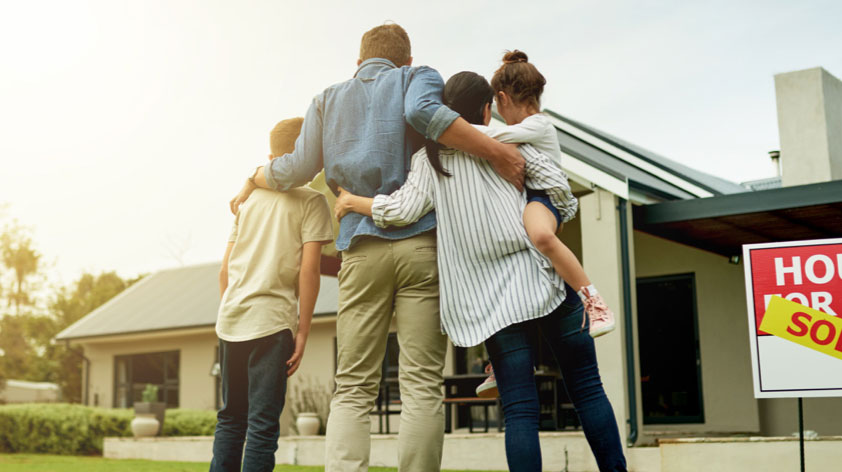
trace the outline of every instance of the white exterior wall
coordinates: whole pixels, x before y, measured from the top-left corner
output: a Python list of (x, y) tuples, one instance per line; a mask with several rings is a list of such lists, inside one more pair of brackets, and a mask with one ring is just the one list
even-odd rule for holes
[(744, 284), (743, 266), (731, 264), (724, 257), (635, 231), (636, 278), (687, 273), (695, 273), (698, 322), (701, 354), (702, 382), (705, 422), (701, 424), (648, 425), (646, 431), (676, 431), (696, 433), (731, 433), (760, 432), (757, 402), (754, 398), (753, 391)]
[[(204, 328), (199, 330), (175, 331), (137, 335), (113, 336), (107, 338), (87, 340), (80, 343), (84, 349), (84, 355), (90, 360), (89, 401), (91, 405), (111, 408), (114, 401), (114, 360), (115, 356), (170, 351), (179, 351), (179, 408), (215, 410), (215, 379), (210, 374), (215, 358), (215, 351), (218, 341), (213, 328)], [(333, 388), (334, 356), (333, 339), (335, 335), (335, 316), (314, 321), (300, 370), (292, 377), (292, 381), (306, 377), (315, 383), (321, 384), (331, 392)]]
[[(842, 436), (842, 397), (835, 397), (831, 398), (803, 398), (803, 417), (805, 430), (811, 430), (816, 432), (821, 436)], [(763, 399), (759, 400), (761, 432), (764, 436), (788, 436), (798, 431), (797, 398), (781, 398), (779, 399)]]
[(171, 351), (179, 351), (179, 407), (190, 409), (215, 409), (215, 386), (214, 377), (210, 375), (214, 360), (217, 339), (212, 327), (199, 330), (192, 330), (187, 334), (176, 331), (142, 335), (113, 337), (88, 340), (81, 343), (84, 349), (84, 354), (90, 361), (89, 394), (88, 398), (91, 405), (103, 407), (112, 407), (114, 403), (114, 356)]
[[(604, 388), (614, 411), (623, 444), (626, 445), (629, 429), (627, 422), (629, 415), (626, 372), (625, 333), (627, 329), (632, 329), (636, 334), (636, 326), (626, 327), (623, 318), (623, 297), (619, 213), (617, 209), (618, 201), (617, 197), (606, 191), (597, 188), (593, 193), (580, 197), (580, 214), (578, 218), (581, 232), (580, 236), (582, 252), (580, 257), (586, 272), (616, 316), (616, 330), (595, 340), (600, 373)], [(629, 234), (631, 234), (631, 224), (630, 205), (627, 206), (628, 216)], [(635, 373), (639, 373), (638, 357), (635, 353)], [(634, 241), (629, 241), (629, 252), (634, 254)], [(634, 316), (634, 286), (632, 280), (632, 308)], [(634, 260), (630, 260), (630, 271), (634, 274)], [(640, 399), (639, 382), (636, 382), (637, 398)], [(639, 402), (637, 406), (638, 413), (637, 417), (641, 419)], [(641, 426), (638, 421), (638, 433)]]

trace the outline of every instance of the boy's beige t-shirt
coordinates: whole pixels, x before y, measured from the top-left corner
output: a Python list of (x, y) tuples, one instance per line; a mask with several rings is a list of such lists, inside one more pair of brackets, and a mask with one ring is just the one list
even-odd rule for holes
[(301, 187), (283, 193), (257, 188), (240, 208), (228, 241), (234, 243), (228, 261), (228, 286), (221, 300), (216, 327), (217, 334), (220, 339), (231, 342), (252, 340), (287, 329), (296, 332), (298, 321), (298, 280), (303, 244), (309, 242), (329, 242), (333, 240), (332, 220), (325, 196), (315, 190)]

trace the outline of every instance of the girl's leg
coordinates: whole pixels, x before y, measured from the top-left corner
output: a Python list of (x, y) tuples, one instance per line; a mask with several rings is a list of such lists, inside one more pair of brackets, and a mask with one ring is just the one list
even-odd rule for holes
[(540, 252), (549, 258), (555, 270), (563, 280), (578, 290), (591, 284), (583, 268), (573, 252), (556, 237), (556, 232), (558, 224), (555, 215), (543, 204), (533, 200), (527, 204), (524, 211), (523, 220), (526, 231), (531, 241)]
[(542, 202), (532, 201), (526, 204), (523, 218), (525, 228), (530, 239), (539, 251), (549, 258), (555, 270), (563, 280), (574, 287), (578, 295), (586, 303), (587, 320), (583, 319), (582, 328), (589, 324), (589, 332), (592, 337), (596, 337), (606, 334), (614, 329), (615, 325), (613, 314), (588, 278), (582, 266), (572, 251), (555, 236), (557, 221), (555, 215)]
[[(538, 431), (539, 414), (540, 410), (537, 391), (533, 372), (534, 358), (532, 343), (534, 339), (534, 321), (528, 321), (507, 327), (492, 336), (485, 343), (496, 377), (505, 419), (505, 441), (507, 462), (510, 472), (540, 472), (542, 464)], [(531, 337), (530, 326), (533, 332)]]
[(577, 297), (569, 296), (561, 306), (550, 314), (538, 320), (542, 336), (547, 341), (560, 368), (566, 389), (579, 417), (587, 440), (595, 457), (600, 471), (627, 471), (617, 423), (610, 403), (604, 391), (599, 373), (593, 339), (586, 333), (582, 332), (579, 325), (582, 315), (583, 306)]

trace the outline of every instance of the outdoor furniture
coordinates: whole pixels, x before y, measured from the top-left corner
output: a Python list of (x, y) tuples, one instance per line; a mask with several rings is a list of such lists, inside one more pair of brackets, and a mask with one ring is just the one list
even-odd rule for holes
[(384, 377), (381, 381), (379, 393), (375, 403), (375, 408), (371, 414), (378, 416), (378, 430), (380, 434), (391, 434), (390, 425), (390, 415), (398, 415), (401, 413), (400, 408), (401, 403), (397, 377)]
[(558, 392), (558, 410), (557, 425), (559, 430), (563, 430), (569, 427), (572, 429), (581, 429), (581, 424), (578, 415), (572, 402), (569, 398), (562, 378), (558, 378), (556, 388)]
[[(566, 429), (569, 425), (575, 428), (579, 426), (579, 421), (572, 404), (567, 396), (561, 377), (558, 373), (546, 371), (538, 371), (534, 373), (540, 408), (539, 426), (541, 430), (553, 430)], [(498, 431), (503, 431), (503, 421), (502, 406), (498, 399), (488, 399), (477, 397), (474, 390), (486, 378), (486, 374), (460, 374), (445, 377), (445, 396), (444, 400), (446, 420), (445, 432), (452, 432), (452, 410), (454, 406), (483, 406), (484, 414), (484, 432), (489, 431), (489, 407), (496, 405), (499, 418), (497, 427)], [(473, 418), (471, 408), (468, 408), (468, 426), (470, 432), (474, 432)]]
[(445, 432), (452, 433), (452, 410), (454, 406), (467, 406), (469, 432), (474, 433), (474, 427), (471, 406), (482, 406), (484, 413), (484, 432), (489, 432), (489, 406), (496, 406), (498, 414), (498, 422), (497, 427), (498, 431), (502, 431), (502, 409), (499, 399), (489, 399), (476, 396), (475, 389), (487, 376), (483, 374), (461, 374), (444, 377), (445, 392), (445, 397), (443, 401), (445, 408)]
[[(452, 432), (451, 418), (452, 416), (451, 410), (454, 405), (459, 406), (482, 406), (484, 410), (484, 432), (489, 432), (489, 406), (496, 405), (498, 413), (498, 418), (502, 419), (502, 408), (499, 399), (491, 399), (476, 397), (455, 397), (453, 398), (445, 398), (443, 401), (445, 408), (445, 432), (448, 433)], [(469, 432), (474, 433), (473, 419), (470, 415), (470, 407), (469, 409)], [(498, 421), (497, 427), (499, 432), (503, 430), (502, 421)]]
[(559, 429), (559, 398), (560, 384), (561, 378), (558, 373), (546, 371), (536, 371), (534, 375), (538, 394), (540, 416), (539, 417), (539, 429), (544, 430), (555, 430)]

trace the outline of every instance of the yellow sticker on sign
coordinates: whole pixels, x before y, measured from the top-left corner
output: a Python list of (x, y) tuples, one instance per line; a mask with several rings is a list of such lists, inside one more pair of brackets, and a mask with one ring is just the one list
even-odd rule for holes
[(826, 314), (822, 312), (778, 296), (772, 296), (760, 326), (760, 330), (774, 335), (836, 358), (842, 359), (842, 319)]

